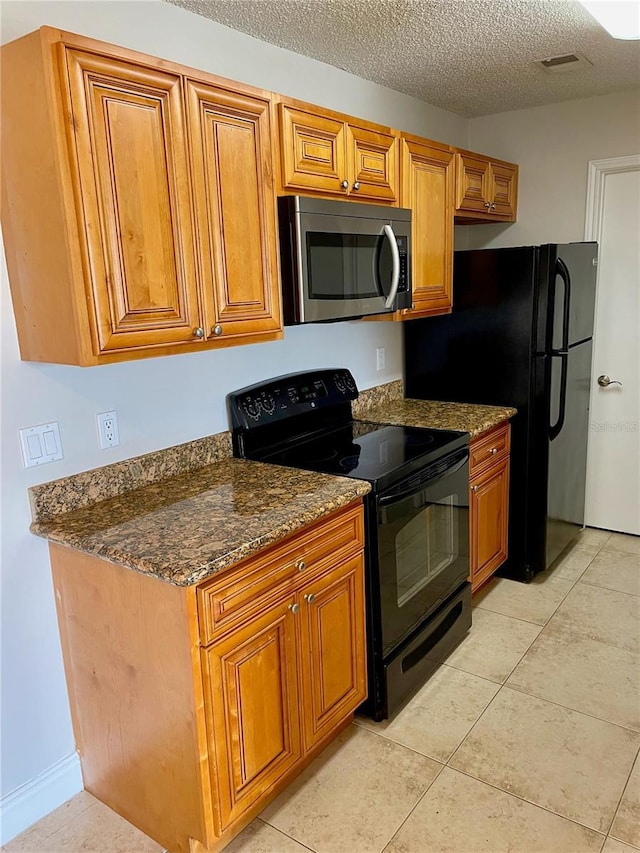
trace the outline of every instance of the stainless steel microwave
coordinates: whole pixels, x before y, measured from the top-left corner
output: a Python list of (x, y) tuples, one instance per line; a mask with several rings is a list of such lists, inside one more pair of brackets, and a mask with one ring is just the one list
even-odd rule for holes
[(411, 211), (376, 205), (293, 196), (279, 197), (279, 224), (285, 325), (341, 320), (376, 314), (390, 313), (398, 309), (411, 307)]

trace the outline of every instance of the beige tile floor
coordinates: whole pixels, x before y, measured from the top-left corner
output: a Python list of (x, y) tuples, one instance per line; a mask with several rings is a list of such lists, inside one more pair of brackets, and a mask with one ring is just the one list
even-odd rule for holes
[[(452, 853), (592, 853), (631, 853), (640, 849), (640, 539), (586, 530), (577, 547), (529, 586), (496, 578), (476, 598), (471, 634), (403, 710), (393, 719), (379, 725), (360, 717), (317, 760), (226, 849), (231, 853)], [(162, 853), (159, 846), (84, 791), (6, 846), (6, 853)]]

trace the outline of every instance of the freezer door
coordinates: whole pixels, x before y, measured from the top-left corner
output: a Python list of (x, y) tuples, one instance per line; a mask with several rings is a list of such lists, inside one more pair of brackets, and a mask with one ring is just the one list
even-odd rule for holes
[(592, 337), (594, 320), (597, 265), (597, 242), (564, 244), (556, 246), (542, 247), (550, 250), (549, 255), (551, 279), (549, 297), (552, 313), (549, 321), (550, 343), (548, 351), (566, 351), (569, 347)]
[(592, 346), (590, 340), (569, 349), (567, 353), (556, 354), (549, 357), (549, 422), (547, 428), (549, 444), (548, 463), (546, 567), (550, 565), (584, 525), (585, 490)]

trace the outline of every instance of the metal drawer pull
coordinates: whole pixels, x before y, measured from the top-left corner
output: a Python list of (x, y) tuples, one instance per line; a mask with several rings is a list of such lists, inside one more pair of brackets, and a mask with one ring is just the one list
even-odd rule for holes
[(306, 594), (303, 596), (306, 601), (310, 604), (312, 604), (315, 600), (315, 595), (311, 593), (310, 594)]
[(471, 487), (471, 491), (476, 492), (478, 489), (479, 488), (478, 485), (474, 485), (472, 486)]
[(301, 572), (305, 570), (306, 568), (306, 564), (304, 560), (298, 560), (295, 565), (297, 569)]
[(349, 186), (349, 184), (347, 180), (343, 180), (341, 183), (341, 188), (346, 190)]
[(293, 603), (288, 605), (288, 609), (295, 615), (299, 612), (299, 604), (297, 603)]
[(493, 455), (497, 454), (498, 450), (498, 448), (494, 447), (490, 449), (490, 453)]
[(204, 329), (200, 327), (198, 327), (193, 330), (193, 334), (195, 337), (200, 339), (204, 338)]

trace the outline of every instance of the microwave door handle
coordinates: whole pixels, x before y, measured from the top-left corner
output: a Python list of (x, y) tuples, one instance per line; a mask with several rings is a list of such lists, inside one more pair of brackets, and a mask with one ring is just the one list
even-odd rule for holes
[(396, 298), (399, 284), (400, 270), (400, 260), (396, 237), (392, 227), (389, 223), (384, 226), (384, 232), (389, 242), (392, 256), (392, 274), (390, 291), (385, 303), (385, 308), (391, 308)]

